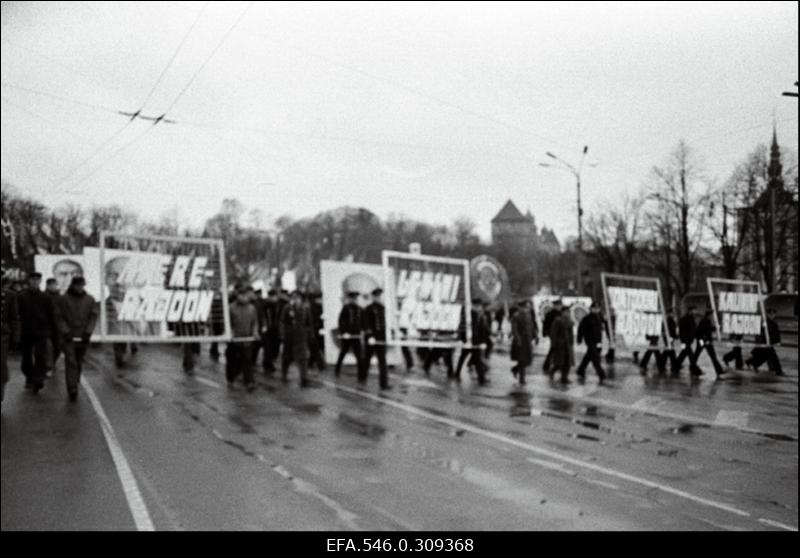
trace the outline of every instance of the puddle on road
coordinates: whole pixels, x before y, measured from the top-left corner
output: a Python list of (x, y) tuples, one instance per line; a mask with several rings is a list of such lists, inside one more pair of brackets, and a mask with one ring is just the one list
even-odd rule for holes
[(794, 441), (798, 441), (798, 438), (793, 436), (777, 433), (758, 433), (762, 436), (773, 440), (780, 441), (787, 441), (791, 442)]
[(549, 398), (547, 401), (547, 406), (552, 410), (563, 412), (569, 412), (573, 407), (573, 403), (569, 400), (557, 398)]
[(228, 419), (233, 423), (240, 428), (240, 432), (244, 434), (252, 434), (257, 432), (253, 425), (244, 420), (242, 417), (236, 414), (228, 414)]
[(382, 425), (368, 421), (368, 415), (358, 416), (352, 415), (341, 411), (337, 416), (337, 422), (349, 430), (357, 433), (372, 439), (379, 439), (386, 435), (386, 429)]
[(696, 429), (700, 428), (705, 429), (711, 428), (711, 426), (707, 424), (701, 424), (685, 423), (673, 428), (669, 431), (674, 434), (694, 434)]

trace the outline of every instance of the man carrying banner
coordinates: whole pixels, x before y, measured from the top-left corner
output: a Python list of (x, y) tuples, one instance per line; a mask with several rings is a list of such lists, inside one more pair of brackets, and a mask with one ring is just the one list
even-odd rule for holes
[[(695, 366), (703, 350), (705, 350), (712, 362), (716, 375), (717, 379), (726, 373), (717, 358), (716, 352), (713, 343), (713, 336), (716, 329), (713, 322), (713, 312), (711, 308), (707, 308), (703, 317), (697, 327), (696, 333), (697, 341), (697, 347), (695, 353)], [(694, 375), (701, 375), (703, 372), (698, 369), (699, 373)]]
[[(549, 337), (552, 324), (554, 320), (561, 316), (563, 308), (562, 300), (559, 299), (553, 302), (553, 308), (546, 313), (542, 325), (542, 333), (543, 337)], [(546, 373), (550, 373), (552, 354), (552, 337), (550, 340), (550, 346), (543, 365), (543, 371)]]
[(736, 370), (743, 370), (744, 364), (741, 343), (743, 335), (731, 334), (730, 339), (734, 344), (730, 351), (724, 354), (722, 359), (725, 365), (728, 366), (730, 361), (734, 362)]
[(534, 337), (534, 325), (531, 320), (531, 316), (527, 306), (526, 300), (519, 301), (516, 311), (511, 318), (512, 336), (512, 344), (514, 356), (517, 363), (512, 369), (512, 374), (519, 378), (519, 385), (525, 385), (526, 381), (525, 377), (526, 369), (533, 361), (533, 355), (532, 344)]
[(667, 336), (666, 342), (667, 344), (661, 355), (661, 359), (658, 365), (659, 371), (662, 375), (665, 372), (667, 364), (667, 360), (669, 360), (671, 372), (674, 374), (677, 366), (676, 355), (674, 349), (674, 344), (678, 337), (678, 330), (675, 318), (675, 313), (673, 308), (669, 308), (667, 312), (666, 330)]
[(306, 387), (310, 385), (307, 374), (310, 340), (313, 333), (313, 322), (309, 308), (304, 304), (302, 292), (296, 290), (292, 292), (290, 302), (283, 310), (281, 317), (281, 337), (283, 345), (282, 364), (281, 362), (282, 381), (287, 382), (289, 366), (293, 360), (300, 370), (300, 387)]
[(585, 342), (586, 346), (586, 352), (576, 371), (580, 382), (585, 381), (585, 372), (589, 363), (592, 364), (599, 378), (599, 384), (603, 384), (606, 376), (601, 364), (600, 353), (602, 345), (603, 322), (600, 316), (600, 306), (594, 301), (590, 308), (590, 313), (585, 316), (581, 321), (578, 327), (577, 338), (578, 343)]
[(679, 338), (683, 348), (677, 359), (674, 367), (672, 373), (674, 377), (678, 376), (684, 360), (688, 357), (690, 362), (690, 371), (691, 375), (696, 376), (702, 375), (702, 370), (697, 366), (697, 362), (693, 345), (697, 337), (697, 327), (696, 320), (697, 308), (694, 306), (689, 306), (684, 316), (679, 320), (678, 327)]
[[(50, 342), (50, 351), (48, 360), (50, 369), (54, 370), (57, 361), (61, 351), (61, 344), (57, 327), (53, 327)], [(57, 280), (54, 278), (48, 278), (45, 285), (45, 293), (50, 297), (54, 305), (60, 293)]]
[(486, 344), (491, 335), (490, 315), (482, 309), (482, 301), (478, 298), (472, 300), (471, 319), (471, 339), (472, 346), (468, 348), (465, 344), (468, 342), (466, 334), (466, 321), (462, 319), (462, 324), (460, 334), (460, 339), (465, 345), (462, 349), (455, 371), (455, 379), (460, 382), (460, 377), (461, 369), (469, 356), (471, 364), (475, 366), (478, 376), (479, 385), (483, 385), (487, 382), (485, 376), (488, 368), (483, 359), (483, 353), (482, 344)]
[(4, 400), (4, 392), (6, 384), (9, 379), (9, 373), (7, 360), (9, 351), (12, 345), (16, 345), (19, 341), (20, 337), (20, 324), (17, 300), (17, 294), (10, 289), (10, 279), (4, 275), (2, 278), (2, 303), (0, 307), (0, 319), (2, 323), (1, 329), (2, 337), (0, 340), (0, 369), (2, 376), (0, 380), (2, 383), (2, 397)]
[[(774, 347), (779, 346), (781, 341), (780, 329), (775, 319), (776, 312), (774, 308), (767, 309), (767, 330), (769, 334), (769, 346), (762, 346), (754, 347), (749, 358), (745, 361), (747, 365), (752, 367), (757, 374), (758, 367), (765, 362), (767, 362), (770, 370), (774, 371), (777, 376), (784, 376), (781, 365)], [(758, 340), (762, 345), (766, 345), (766, 339), (764, 333), (764, 329), (762, 324), (762, 332)]]
[(340, 375), (342, 363), (348, 351), (352, 351), (356, 358), (359, 377), (362, 375), (363, 361), (363, 349), (361, 341), (363, 334), (362, 329), (364, 321), (363, 310), (357, 303), (357, 299), (359, 294), (357, 291), (352, 291), (347, 294), (347, 303), (343, 306), (339, 316), (338, 322), (340, 339), (340, 352), (335, 367), (335, 374), (337, 378)]
[(324, 331), (322, 293), (313, 293), (309, 295), (309, 306), (312, 316), (313, 330), (313, 334), (311, 338), (310, 355), (310, 366), (316, 366), (319, 371), (324, 371), (326, 367), (324, 356), (324, 337), (322, 332)]
[(388, 371), (386, 361), (386, 343), (385, 310), (381, 300), (382, 289), (377, 288), (372, 291), (372, 303), (364, 310), (364, 333), (367, 340), (366, 349), (366, 356), (363, 367), (359, 374), (358, 381), (362, 384), (366, 382), (373, 354), (377, 356), (379, 371), (379, 379), (380, 389), (384, 390), (389, 388), (388, 379)]
[(41, 291), (40, 286), (42, 275), (37, 272), (29, 274), (28, 288), (19, 295), (18, 304), (21, 326), (21, 333), (22, 371), (26, 378), (26, 388), (31, 388), (35, 394), (43, 388), (47, 371), (49, 367), (48, 358), (48, 344), (52, 337), (55, 326), (54, 317), (53, 298)]
[(229, 309), (232, 338), (226, 349), (226, 378), (229, 386), (233, 385), (237, 377), (241, 374), (247, 391), (252, 392), (256, 388), (252, 370), (252, 358), (250, 354), (252, 347), (252, 340), (256, 336), (258, 324), (255, 308), (251, 301), (246, 288), (239, 286), (236, 290), (236, 298)]
[(83, 359), (88, 348), (91, 336), (96, 324), (98, 313), (96, 303), (93, 297), (85, 292), (85, 279), (79, 275), (72, 279), (70, 286), (65, 294), (60, 296), (55, 307), (55, 320), (60, 335), (63, 342), (62, 346), (65, 358), (65, 372), (67, 392), (70, 400), (74, 402), (77, 398)]

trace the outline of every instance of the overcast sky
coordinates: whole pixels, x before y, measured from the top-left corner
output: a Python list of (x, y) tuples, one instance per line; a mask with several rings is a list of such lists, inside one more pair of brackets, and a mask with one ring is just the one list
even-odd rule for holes
[[(2, 179), (51, 205), (119, 202), (153, 219), (177, 206), (181, 222), (196, 226), (217, 211), (224, 197), (234, 197), (274, 218), (286, 213), (299, 218), (344, 205), (364, 206), (385, 218), (392, 211), (435, 223), (449, 223), (460, 214), (472, 217), (487, 240), (490, 220), (508, 198), (533, 213), (538, 224), (554, 228), (560, 238), (576, 234), (575, 179), (567, 172), (540, 167), (548, 150), (577, 165), (584, 144), (590, 146), (582, 181), (586, 212), (602, 199), (615, 200), (639, 187), (653, 164), (660, 163), (682, 137), (702, 155), (707, 173), (722, 180), (757, 143), (769, 141), (774, 112), (780, 143), (797, 152), (798, 100), (781, 96), (798, 78), (798, 2), (687, 3), (428, 3), (2, 2)], [(174, 124), (128, 119), (114, 112), (141, 110), (146, 117), (166, 113)]]

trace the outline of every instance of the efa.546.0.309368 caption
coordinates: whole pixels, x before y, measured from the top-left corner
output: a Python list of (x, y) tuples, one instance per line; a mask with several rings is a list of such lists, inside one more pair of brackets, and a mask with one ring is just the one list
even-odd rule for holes
[(327, 551), (338, 552), (428, 552), (436, 551), (453, 552), (470, 552), (474, 550), (474, 544), (473, 539), (428, 538), (365, 538), (361, 539), (347, 538), (328, 538), (326, 547)]

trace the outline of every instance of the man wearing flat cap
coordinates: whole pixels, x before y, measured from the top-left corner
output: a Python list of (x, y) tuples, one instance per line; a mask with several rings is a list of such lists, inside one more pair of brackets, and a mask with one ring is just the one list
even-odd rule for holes
[(342, 363), (348, 351), (353, 351), (357, 361), (357, 368), (360, 379), (363, 373), (362, 350), (361, 340), (363, 335), (362, 329), (364, 321), (364, 312), (357, 302), (359, 294), (356, 290), (347, 293), (347, 301), (342, 308), (340, 313), (338, 322), (340, 339), (340, 351), (335, 368), (335, 375), (339, 377)]
[(378, 287), (371, 292), (373, 302), (364, 310), (365, 319), (364, 328), (367, 341), (366, 350), (366, 356), (362, 371), (359, 375), (359, 380), (362, 384), (366, 381), (373, 354), (377, 356), (379, 368), (379, 381), (381, 389), (389, 389), (386, 359), (386, 346), (385, 309), (381, 301), (382, 289)]
[(47, 346), (55, 328), (53, 299), (42, 291), (40, 287), (42, 277), (41, 273), (35, 272), (29, 275), (27, 289), (18, 296), (18, 308), (21, 326), (21, 341), (20, 345), (22, 356), (21, 368), (26, 380), (26, 389), (30, 389), (35, 393), (42, 389), (49, 365)]

